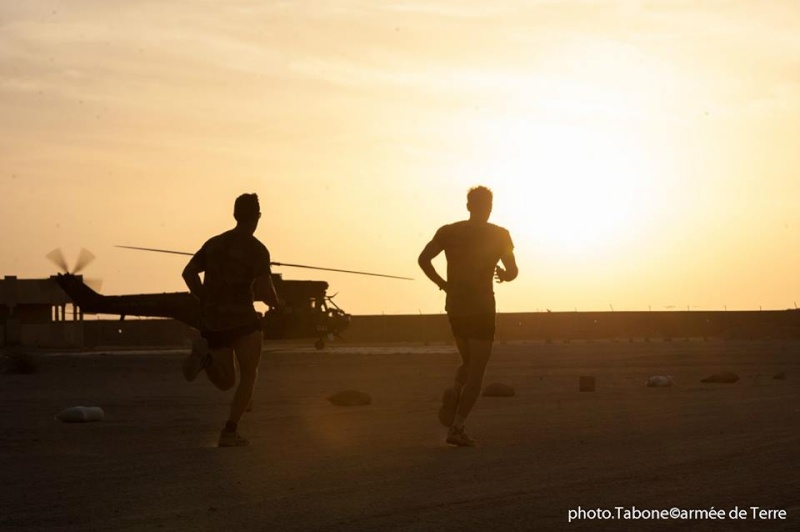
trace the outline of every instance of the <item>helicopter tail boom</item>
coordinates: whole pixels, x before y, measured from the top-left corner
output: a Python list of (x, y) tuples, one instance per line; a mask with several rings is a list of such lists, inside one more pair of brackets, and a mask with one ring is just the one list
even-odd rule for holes
[(67, 273), (55, 275), (51, 277), (83, 312), (91, 314), (103, 314), (118, 315), (122, 317), (129, 316), (172, 318), (199, 329), (199, 305), (196, 299), (188, 293), (138, 294), (134, 295), (106, 296), (97, 293), (84, 283), (82, 276)]

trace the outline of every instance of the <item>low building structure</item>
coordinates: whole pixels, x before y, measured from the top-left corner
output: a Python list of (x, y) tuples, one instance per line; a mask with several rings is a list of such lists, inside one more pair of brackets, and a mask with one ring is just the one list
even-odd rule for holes
[(36, 347), (81, 347), (83, 343), (83, 315), (52, 279), (20, 279), (15, 276), (5, 276), (0, 282), (0, 345), (5, 346), (18, 345)]

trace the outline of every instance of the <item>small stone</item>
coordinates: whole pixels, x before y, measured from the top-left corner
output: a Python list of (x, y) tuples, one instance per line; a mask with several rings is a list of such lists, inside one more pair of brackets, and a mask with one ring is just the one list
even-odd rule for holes
[(99, 407), (92, 407), (77, 406), (63, 409), (55, 416), (57, 420), (68, 423), (78, 423), (103, 421), (105, 416), (104, 411)]
[(367, 393), (355, 390), (344, 390), (330, 396), (328, 399), (332, 404), (339, 406), (362, 406), (371, 404), (371, 396)]
[(734, 383), (739, 381), (740, 377), (736, 374), (732, 372), (728, 371), (724, 371), (710, 376), (706, 378), (701, 380), (701, 382), (706, 383)]
[(646, 382), (646, 387), (669, 387), (673, 385), (673, 380), (671, 376), (664, 376), (658, 375), (658, 376), (650, 376)]

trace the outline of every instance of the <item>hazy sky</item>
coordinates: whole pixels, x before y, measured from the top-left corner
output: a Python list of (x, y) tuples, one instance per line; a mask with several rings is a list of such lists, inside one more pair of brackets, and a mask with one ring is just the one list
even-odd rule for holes
[(327, 279), (338, 303), (353, 314), (442, 312), (445, 297), (418, 270), (415, 257), (440, 225), (466, 217), (465, 193), (472, 184), (487, 184), (496, 192), (493, 221), (511, 230), (521, 271), (518, 281), (497, 288), (499, 311), (590, 310), (787, 308), (800, 301), (800, 8), (798, 1), (555, 1), (246, 1), (28, 0), (0, 5), (0, 275), (36, 277), (54, 273), (44, 254), (60, 246), (73, 261), (82, 246), (98, 255), (86, 274), (104, 279), (104, 293), (181, 291), (184, 258), (115, 249), (117, 244), (195, 251), (207, 237), (232, 227), (232, 201), (241, 192), (258, 192), (264, 213), (257, 234), (278, 261), (377, 271), (417, 278), (408, 282), (283, 269), (286, 278)]

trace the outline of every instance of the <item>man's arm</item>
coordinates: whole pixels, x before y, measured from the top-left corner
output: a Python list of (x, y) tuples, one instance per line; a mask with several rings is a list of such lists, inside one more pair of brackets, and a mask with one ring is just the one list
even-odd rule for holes
[(255, 299), (263, 302), (274, 308), (280, 306), (280, 302), (277, 295), (272, 278), (271, 273), (266, 273), (256, 277), (254, 284), (254, 291)]
[(254, 273), (255, 277), (253, 284), (253, 295), (255, 300), (264, 302), (272, 309), (285, 307), (284, 302), (279, 299), (272, 279), (271, 264), (271, 257), (269, 251), (264, 245), (257, 241), (255, 264), (255, 269)]
[(186, 266), (183, 271), (182, 276), (192, 295), (196, 297), (199, 301), (203, 301), (204, 297), (204, 289), (202, 281), (199, 274), (204, 270), (198, 265), (198, 261), (193, 257)]
[(435, 269), (431, 261), (444, 250), (442, 247), (436, 240), (431, 240), (425, 247), (419, 256), (418, 263), (420, 267), (428, 278), (442, 290), (447, 291), (447, 283), (438, 273)]
[(495, 277), (498, 283), (514, 281), (518, 274), (518, 269), (513, 251), (510, 251), (503, 255), (500, 260), (505, 268), (497, 266), (495, 272)]

